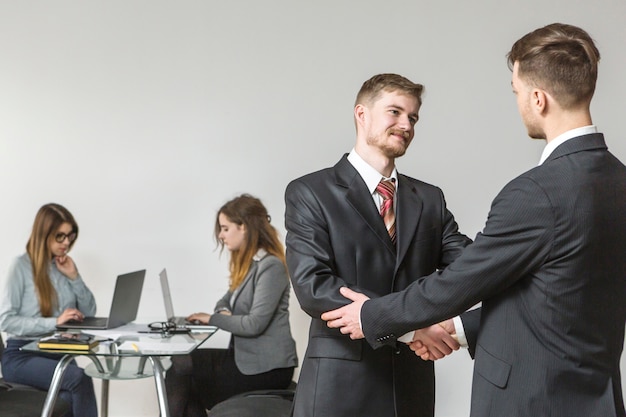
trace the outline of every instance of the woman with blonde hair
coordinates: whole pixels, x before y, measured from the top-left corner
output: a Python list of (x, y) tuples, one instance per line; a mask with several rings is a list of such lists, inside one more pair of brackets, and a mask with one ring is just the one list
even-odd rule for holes
[[(64, 355), (26, 352), (19, 349), (24, 345), (54, 331), (57, 325), (73, 320), (81, 320), (86, 315), (95, 316), (96, 306), (93, 294), (87, 287), (79, 273), (73, 260), (68, 255), (78, 236), (79, 228), (71, 213), (61, 205), (50, 203), (41, 207), (36, 215), (31, 234), (26, 247), (26, 253), (15, 259), (10, 268), (0, 308), (0, 329), (8, 334), (7, 346), (2, 355), (2, 370), (4, 379), (10, 382), (25, 384), (45, 390), (49, 388), (56, 365)], [(72, 362), (65, 371), (59, 396), (69, 403), (74, 417), (97, 417), (97, 405), (92, 381), (76, 363)]]
[(258, 389), (283, 389), (288, 387), (292, 380), (294, 369), (298, 363), (295, 344), (290, 331), (288, 306), (290, 287), (285, 260), (284, 248), (278, 237), (277, 231), (271, 224), (267, 210), (258, 198), (244, 194), (224, 204), (218, 212), (214, 232), (215, 238), (221, 249), (227, 248), (230, 253), (230, 265), (229, 290), (217, 303), (213, 313), (196, 313), (189, 316), (188, 320), (216, 326), (232, 334), (228, 349), (198, 349), (189, 356), (175, 359), (166, 377), (166, 387), (171, 415), (187, 417), (206, 416), (205, 410), (235, 394)]

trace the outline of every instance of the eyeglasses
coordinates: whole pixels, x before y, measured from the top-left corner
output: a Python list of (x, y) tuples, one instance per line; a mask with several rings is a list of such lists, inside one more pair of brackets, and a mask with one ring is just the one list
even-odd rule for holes
[(71, 232), (70, 234), (60, 233), (56, 233), (55, 238), (56, 242), (61, 243), (65, 242), (66, 237), (69, 241), (69, 243), (71, 243), (75, 240), (77, 236), (76, 232)]
[(172, 322), (154, 322), (147, 324), (151, 332), (156, 333), (160, 333), (162, 337), (170, 337), (175, 334), (188, 333), (191, 331), (187, 328), (178, 326)]

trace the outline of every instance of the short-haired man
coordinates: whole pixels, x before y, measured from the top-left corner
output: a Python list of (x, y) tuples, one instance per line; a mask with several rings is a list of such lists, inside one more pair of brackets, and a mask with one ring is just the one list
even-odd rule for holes
[[(439, 188), (398, 173), (394, 161), (404, 154), (413, 138), (421, 104), (422, 86), (396, 74), (378, 74), (364, 83), (357, 97), (354, 109), (357, 137), (354, 149), (334, 166), (291, 181), (286, 191), (287, 262), (295, 293), (304, 311), (312, 317), (307, 350), (300, 373), (294, 405), (294, 417), (432, 417), (434, 413), (434, 373), (432, 363), (418, 357), (406, 346), (374, 350), (362, 340), (355, 341), (326, 325), (320, 318), (322, 312), (345, 305), (347, 300), (339, 294), (339, 287), (348, 286), (374, 297), (403, 289), (420, 276), (445, 267), (457, 257), (470, 240), (461, 234)], [(432, 341), (432, 348), (446, 354), (459, 347), (457, 342), (437, 324), (415, 337)]]

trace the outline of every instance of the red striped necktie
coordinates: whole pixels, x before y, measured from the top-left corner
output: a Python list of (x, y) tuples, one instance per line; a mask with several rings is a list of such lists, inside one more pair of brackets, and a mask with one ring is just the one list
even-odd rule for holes
[(396, 240), (395, 213), (393, 205), (395, 190), (395, 185), (394, 180), (381, 180), (376, 188), (376, 190), (382, 198), (382, 203), (380, 208), (380, 212), (391, 239), (395, 246)]

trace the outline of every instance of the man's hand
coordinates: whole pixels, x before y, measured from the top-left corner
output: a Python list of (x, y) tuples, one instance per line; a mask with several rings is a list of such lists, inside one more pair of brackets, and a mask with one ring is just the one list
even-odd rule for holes
[(362, 304), (370, 298), (363, 294), (353, 291), (346, 287), (342, 287), (339, 292), (345, 297), (354, 302), (345, 306), (322, 314), (321, 319), (326, 321), (329, 328), (339, 328), (342, 334), (349, 334), (351, 339), (363, 339), (364, 335), (360, 326), (360, 315)]
[(409, 346), (414, 352), (424, 360), (437, 360), (442, 358), (460, 348), (456, 335), (453, 320), (450, 319), (445, 321), (420, 330), (416, 330), (413, 340)]

